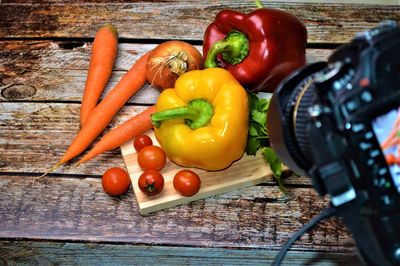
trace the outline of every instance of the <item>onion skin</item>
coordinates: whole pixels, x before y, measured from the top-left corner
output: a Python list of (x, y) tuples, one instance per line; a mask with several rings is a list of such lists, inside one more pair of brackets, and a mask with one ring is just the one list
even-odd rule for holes
[(203, 59), (201, 53), (192, 45), (186, 42), (173, 40), (165, 42), (159, 45), (150, 52), (146, 67), (146, 77), (149, 84), (161, 91), (168, 88), (174, 88), (175, 82), (178, 77), (184, 73), (192, 70), (203, 69)]

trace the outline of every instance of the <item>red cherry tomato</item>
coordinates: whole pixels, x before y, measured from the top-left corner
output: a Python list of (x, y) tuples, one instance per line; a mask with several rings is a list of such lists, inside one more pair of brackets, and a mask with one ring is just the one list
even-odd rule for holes
[(387, 154), (385, 157), (386, 161), (389, 166), (395, 163), (396, 163), (396, 158), (394, 154)]
[(174, 177), (173, 181), (173, 185), (176, 191), (182, 195), (187, 197), (195, 195), (199, 190), (201, 185), (201, 181), (199, 176), (195, 173), (189, 170), (180, 170)]
[(142, 170), (156, 170), (158, 171), (162, 169), (165, 165), (166, 161), (166, 157), (165, 153), (160, 147), (151, 145), (153, 146), (146, 146), (141, 149), (138, 154), (137, 160), (139, 165)]
[(400, 156), (398, 156), (396, 160), (396, 164), (400, 165)]
[(139, 152), (143, 147), (152, 145), (153, 143), (151, 138), (147, 135), (141, 135), (137, 137), (136, 137), (133, 144), (136, 151)]
[(114, 167), (109, 169), (103, 174), (102, 179), (102, 186), (104, 191), (109, 194), (113, 196), (118, 196), (124, 194), (128, 189), (130, 185), (130, 179), (128, 173), (123, 169), (118, 167)]
[(150, 195), (155, 195), (161, 192), (164, 186), (164, 179), (163, 177), (158, 171), (154, 170), (145, 170), (140, 176), (138, 180), (138, 185), (141, 191), (147, 195), (152, 196)]

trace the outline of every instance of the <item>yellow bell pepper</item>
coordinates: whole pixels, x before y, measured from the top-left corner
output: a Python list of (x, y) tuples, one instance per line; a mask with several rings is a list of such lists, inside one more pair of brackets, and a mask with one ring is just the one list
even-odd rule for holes
[(189, 71), (178, 78), (173, 89), (166, 89), (160, 95), (156, 104), (156, 112), (152, 116), (156, 137), (169, 159), (179, 165), (187, 167), (195, 167), (207, 170), (221, 170), (226, 168), (241, 157), (245, 151), (247, 140), (249, 109), (247, 92), (228, 71), (221, 68), (209, 68), (211, 69)]

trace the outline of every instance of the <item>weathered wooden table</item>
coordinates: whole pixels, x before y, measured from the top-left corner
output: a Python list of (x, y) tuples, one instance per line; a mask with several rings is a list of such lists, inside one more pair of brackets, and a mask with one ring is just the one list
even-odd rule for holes
[[(24, 263), (45, 265), (50, 264), (160, 264), (164, 265), (193, 264), (205, 265), (212, 264), (268, 264), (289, 236), (327, 205), (327, 200), (319, 198), (312, 188), (309, 178), (287, 174), (284, 181), (293, 199), (286, 201), (274, 181), (227, 193), (166, 210), (144, 217), (140, 214), (132, 191), (118, 198), (112, 198), (102, 191), (100, 177), (105, 170), (113, 166), (125, 167), (119, 150), (107, 153), (79, 167), (65, 166), (34, 184), (32, 180), (59, 159), (78, 129), (79, 108), (85, 80), (92, 41), (97, 28), (108, 21), (118, 28), (120, 36), (118, 60), (108, 90), (112, 88), (137, 58), (160, 42), (172, 39), (186, 40), (200, 47), (204, 30), (220, 9), (229, 8), (247, 12), (254, 8), (252, 1), (163, 1), (114, 1), (100, 0), (84, 2), (55, 0), (43, 1), (0, 0), (0, 256), (0, 265)], [(304, 21), (309, 33), (308, 62), (323, 60), (340, 44), (349, 41), (355, 33), (374, 26), (386, 19), (400, 20), (400, 5), (325, 4), (268, 2), (264, 5), (293, 12)], [(360, 265), (352, 238), (339, 220), (332, 219), (321, 224), (301, 238), (293, 247), (284, 262), (289, 265), (322, 263)], [(115, 126), (156, 101), (158, 91), (146, 85), (120, 112), (111, 125)]]

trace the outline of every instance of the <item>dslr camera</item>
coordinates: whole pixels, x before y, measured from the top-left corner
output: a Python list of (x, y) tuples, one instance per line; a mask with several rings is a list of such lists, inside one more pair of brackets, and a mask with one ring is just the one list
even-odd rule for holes
[(311, 64), (297, 71), (281, 82), (271, 99), (268, 115), (268, 129), (271, 146), (286, 165), (295, 172), (311, 177), (314, 188), (322, 195), (329, 195), (331, 208), (335, 210), (334, 215), (342, 219), (352, 235), (364, 262), (369, 265), (400, 265), (400, 29), (396, 22), (388, 21), (373, 29), (356, 35), (350, 43), (339, 48), (329, 57), (328, 61)]

